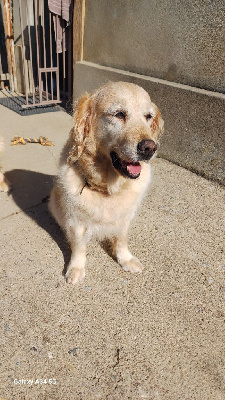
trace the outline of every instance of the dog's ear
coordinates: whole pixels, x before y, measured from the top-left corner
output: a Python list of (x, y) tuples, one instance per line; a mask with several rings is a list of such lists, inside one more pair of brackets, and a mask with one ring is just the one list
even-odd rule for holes
[(161, 139), (160, 138), (164, 131), (164, 120), (163, 120), (160, 112), (158, 108), (155, 104), (153, 104), (155, 111), (155, 116), (151, 124), (151, 126), (152, 130), (157, 138), (157, 139)]
[(84, 94), (80, 99), (77, 104), (75, 108), (74, 119), (74, 126), (70, 132), (69, 143), (69, 147), (68, 162), (73, 163), (77, 161), (81, 155), (84, 149), (85, 143), (91, 135), (92, 131), (92, 126), (94, 113), (93, 112), (93, 98), (88, 94)]
[(159, 137), (161, 137), (161, 136), (164, 132), (164, 121), (162, 117), (160, 111), (159, 113), (158, 127), (159, 131)]

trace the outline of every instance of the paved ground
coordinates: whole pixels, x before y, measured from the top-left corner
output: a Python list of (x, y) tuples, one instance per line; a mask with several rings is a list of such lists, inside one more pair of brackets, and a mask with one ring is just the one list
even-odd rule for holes
[[(1, 125), (0, 132), (6, 139), (6, 152), (3, 159), (4, 169), (13, 186), (11, 195), (0, 193), (1, 267), (1, 382), (0, 399), (15, 400), (128, 400), (225, 400), (225, 318), (224, 198), (224, 189), (186, 170), (160, 159), (154, 163), (154, 181), (130, 232), (130, 247), (146, 266), (142, 275), (136, 276), (124, 272), (103, 250), (97, 243), (92, 242), (89, 247), (86, 279), (76, 287), (67, 285), (63, 276), (64, 265), (68, 262), (70, 252), (61, 232), (48, 213), (45, 198), (49, 194), (56, 169), (58, 155), (72, 125), (72, 118), (62, 111), (53, 113), (22, 117), (0, 105)], [(10, 140), (16, 134), (35, 137), (45, 135), (55, 142), (55, 147), (46, 148), (35, 144), (10, 147)]]

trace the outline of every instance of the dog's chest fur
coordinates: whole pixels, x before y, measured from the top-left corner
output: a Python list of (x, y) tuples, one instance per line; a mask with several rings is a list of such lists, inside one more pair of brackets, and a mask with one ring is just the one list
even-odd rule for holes
[(150, 165), (144, 163), (140, 177), (136, 180), (130, 180), (122, 178), (118, 178), (118, 181), (113, 183), (113, 188), (109, 188), (113, 193), (109, 195), (93, 190), (89, 186), (84, 186), (84, 181), (77, 170), (66, 165), (61, 168), (61, 184), (63, 181), (63, 191), (66, 195), (66, 200), (65, 202), (68, 206), (67, 212), (85, 223), (92, 231), (100, 229), (106, 230), (115, 229), (120, 229), (121, 225), (128, 223), (133, 217), (144, 195), (150, 180)]

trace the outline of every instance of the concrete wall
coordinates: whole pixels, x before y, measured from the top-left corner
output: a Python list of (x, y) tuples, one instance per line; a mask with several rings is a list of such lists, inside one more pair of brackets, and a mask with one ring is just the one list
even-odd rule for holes
[(86, 0), (86, 16), (84, 42), (84, 60), (100, 64), (126, 70), (171, 81), (216, 91), (225, 92), (224, 62), (225, 48), (224, 22), (225, 16), (225, 0), (200, 0), (190, 1), (182, 0), (178, 1), (170, 0), (157, 1), (153, 0)]
[(75, 100), (83, 92), (92, 90), (104, 83), (117, 80), (132, 81), (144, 87), (149, 93), (153, 100), (160, 108), (165, 121), (165, 134), (161, 143), (160, 155), (176, 163), (199, 173), (204, 176), (225, 184), (225, 94), (225, 71), (224, 67), (225, 41), (222, 35), (225, 28), (224, 18), (225, 6), (224, 1), (193, 1), (189, 2), (164, 0), (160, 2), (149, 0), (113, 0), (86, 0), (86, 10), (84, 36), (83, 60), (75, 65), (74, 88)]

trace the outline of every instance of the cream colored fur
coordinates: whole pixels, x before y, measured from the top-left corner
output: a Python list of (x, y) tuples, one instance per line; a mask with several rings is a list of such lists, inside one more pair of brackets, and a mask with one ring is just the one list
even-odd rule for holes
[[(0, 171), (0, 191), (6, 192), (9, 191), (10, 187), (8, 180), (6, 178), (1, 171), (1, 168)], [(4, 149), (4, 141), (2, 137), (0, 135), (0, 156), (3, 153)]]
[[(85, 275), (85, 268), (87, 245), (88, 240), (93, 236), (101, 240), (108, 239), (111, 243), (112, 253), (124, 270), (134, 273), (142, 272), (142, 263), (130, 253), (127, 243), (128, 229), (149, 184), (151, 177), (150, 162), (140, 161), (142, 168), (140, 175), (137, 179), (130, 179), (121, 175), (113, 166), (110, 152), (114, 150), (122, 160), (138, 162), (137, 143), (144, 139), (150, 139), (157, 143), (160, 135), (163, 131), (163, 121), (157, 108), (151, 101), (146, 91), (137, 85), (121, 82), (108, 84), (90, 95), (86, 94), (79, 100), (74, 117), (74, 127), (62, 152), (58, 177), (50, 197), (49, 207), (52, 214), (65, 233), (70, 244), (72, 253), (66, 276), (68, 282), (74, 284), (82, 280)], [(126, 110), (126, 119), (118, 118), (117, 110)], [(146, 114), (150, 112), (152, 116), (150, 121), (146, 119)]]

